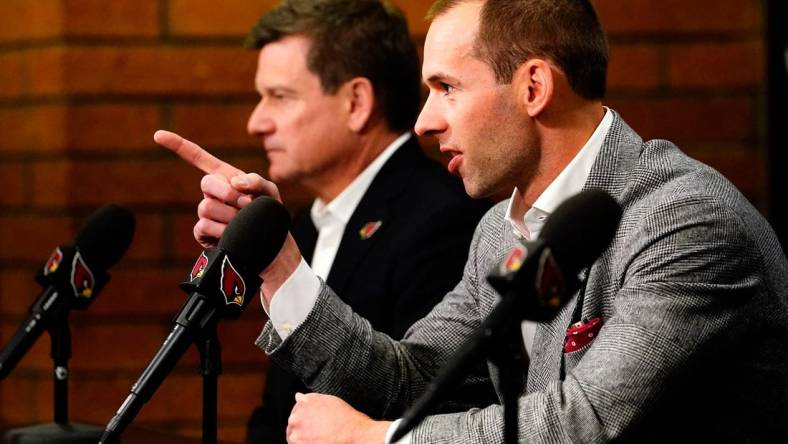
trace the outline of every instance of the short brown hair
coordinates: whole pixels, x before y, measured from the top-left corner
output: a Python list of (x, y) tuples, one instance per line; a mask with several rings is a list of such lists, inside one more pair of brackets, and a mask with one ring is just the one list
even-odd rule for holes
[[(607, 40), (592, 4), (589, 0), (484, 0), (476, 43), (478, 56), (491, 66), (499, 83), (507, 84), (511, 82), (514, 74), (521, 64), (532, 57), (547, 57), (565, 73), (572, 88), (579, 95), (589, 100), (600, 100), (605, 96), (608, 55)], [(430, 9), (427, 18), (432, 19), (444, 13), (457, 5), (472, 0), (436, 0)]]
[(284, 0), (263, 16), (251, 30), (247, 39), (247, 46), (259, 48), (289, 35), (305, 35), (311, 38), (311, 47), (307, 56), (307, 68), (319, 77), (324, 92), (333, 95), (342, 84), (354, 77), (364, 77), (370, 80), (374, 89), (378, 109), (386, 120), (390, 129), (396, 131), (404, 131), (413, 128), (420, 104), (420, 74), (418, 54), (414, 44), (410, 38), (406, 20), (401, 11), (384, 0)]

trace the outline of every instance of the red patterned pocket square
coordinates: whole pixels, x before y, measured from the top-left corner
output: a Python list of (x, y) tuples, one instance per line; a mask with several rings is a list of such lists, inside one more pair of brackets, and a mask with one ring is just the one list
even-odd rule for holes
[(576, 323), (571, 325), (567, 330), (567, 332), (564, 347), (564, 352), (567, 353), (573, 352), (578, 350), (590, 343), (597, 337), (602, 327), (603, 323), (602, 319), (598, 317), (590, 320)]

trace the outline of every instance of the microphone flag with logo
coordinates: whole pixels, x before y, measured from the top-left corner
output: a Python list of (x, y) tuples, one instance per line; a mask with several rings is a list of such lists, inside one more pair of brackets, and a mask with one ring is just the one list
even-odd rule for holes
[(114, 442), (154, 393), (190, 346), (206, 331), (212, 331), (220, 319), (237, 319), (252, 299), (257, 295), (262, 281), (259, 274), (276, 256), (282, 247), (289, 229), (290, 218), (286, 209), (276, 200), (263, 196), (256, 199), (239, 211), (226, 228), (217, 247), (203, 251), (180, 286), (189, 296), (175, 318), (175, 325), (148, 366), (132, 387), (128, 396), (107, 426), (100, 442), (105, 443)]
[(135, 228), (135, 219), (130, 211), (117, 205), (109, 204), (98, 209), (86, 220), (75, 237), (73, 246), (59, 246), (54, 249), (44, 266), (38, 272), (35, 279), (45, 289), (31, 306), (29, 315), (0, 354), (0, 380), (8, 376), (18, 362), (46, 329), (62, 319), (72, 309), (86, 309), (109, 281), (109, 275), (106, 270), (117, 263), (129, 247), (133, 237)]

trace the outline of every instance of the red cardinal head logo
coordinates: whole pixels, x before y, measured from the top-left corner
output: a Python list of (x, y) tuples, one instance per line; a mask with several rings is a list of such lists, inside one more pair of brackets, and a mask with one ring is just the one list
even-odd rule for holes
[(45, 276), (56, 271), (59, 267), (63, 259), (63, 253), (60, 248), (56, 248), (52, 253), (49, 258), (44, 268), (44, 274)]
[(76, 297), (90, 299), (93, 294), (95, 286), (95, 280), (93, 274), (82, 259), (81, 255), (78, 251), (74, 258), (71, 277), (71, 283), (75, 293)]
[(236, 304), (243, 307), (244, 301), (244, 296), (246, 292), (246, 286), (243, 279), (230, 262), (229, 257), (225, 256), (223, 261), (221, 283), (221, 291), (225, 298), (227, 304)]
[(502, 274), (514, 272), (518, 271), (521, 267), (528, 253), (527, 249), (524, 245), (518, 244), (511, 250), (509, 254), (504, 261), (500, 264), (500, 271)]
[(203, 251), (200, 256), (194, 265), (192, 270), (190, 274), (190, 280), (193, 281), (198, 278), (202, 277), (208, 264), (208, 259)]

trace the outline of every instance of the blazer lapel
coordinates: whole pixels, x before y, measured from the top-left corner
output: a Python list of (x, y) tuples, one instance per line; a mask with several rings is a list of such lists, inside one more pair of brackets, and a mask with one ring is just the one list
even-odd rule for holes
[[(631, 172), (635, 168), (642, 149), (642, 140), (621, 118), (615, 111), (609, 110), (613, 113), (613, 122), (583, 189), (601, 189), (607, 192), (621, 204), (624, 199), (624, 190)], [(535, 356), (531, 356), (527, 387), (528, 392), (544, 389), (549, 382), (562, 377), (563, 347), (567, 329), (570, 325), (578, 298), (576, 293), (551, 322), (538, 324), (534, 339), (534, 350), (541, 351)], [(584, 299), (582, 310), (584, 318), (589, 315), (585, 307), (594, 307), (595, 301)]]
[[(374, 246), (385, 236), (391, 220), (391, 202), (405, 189), (413, 164), (419, 161), (420, 148), (412, 136), (406, 143), (395, 152), (378, 173), (357, 207), (347, 225), (326, 283), (339, 295), (345, 294), (345, 288), (361, 262), (369, 258)], [(360, 233), (365, 227), (380, 224), (370, 235), (369, 230), (364, 234)]]

